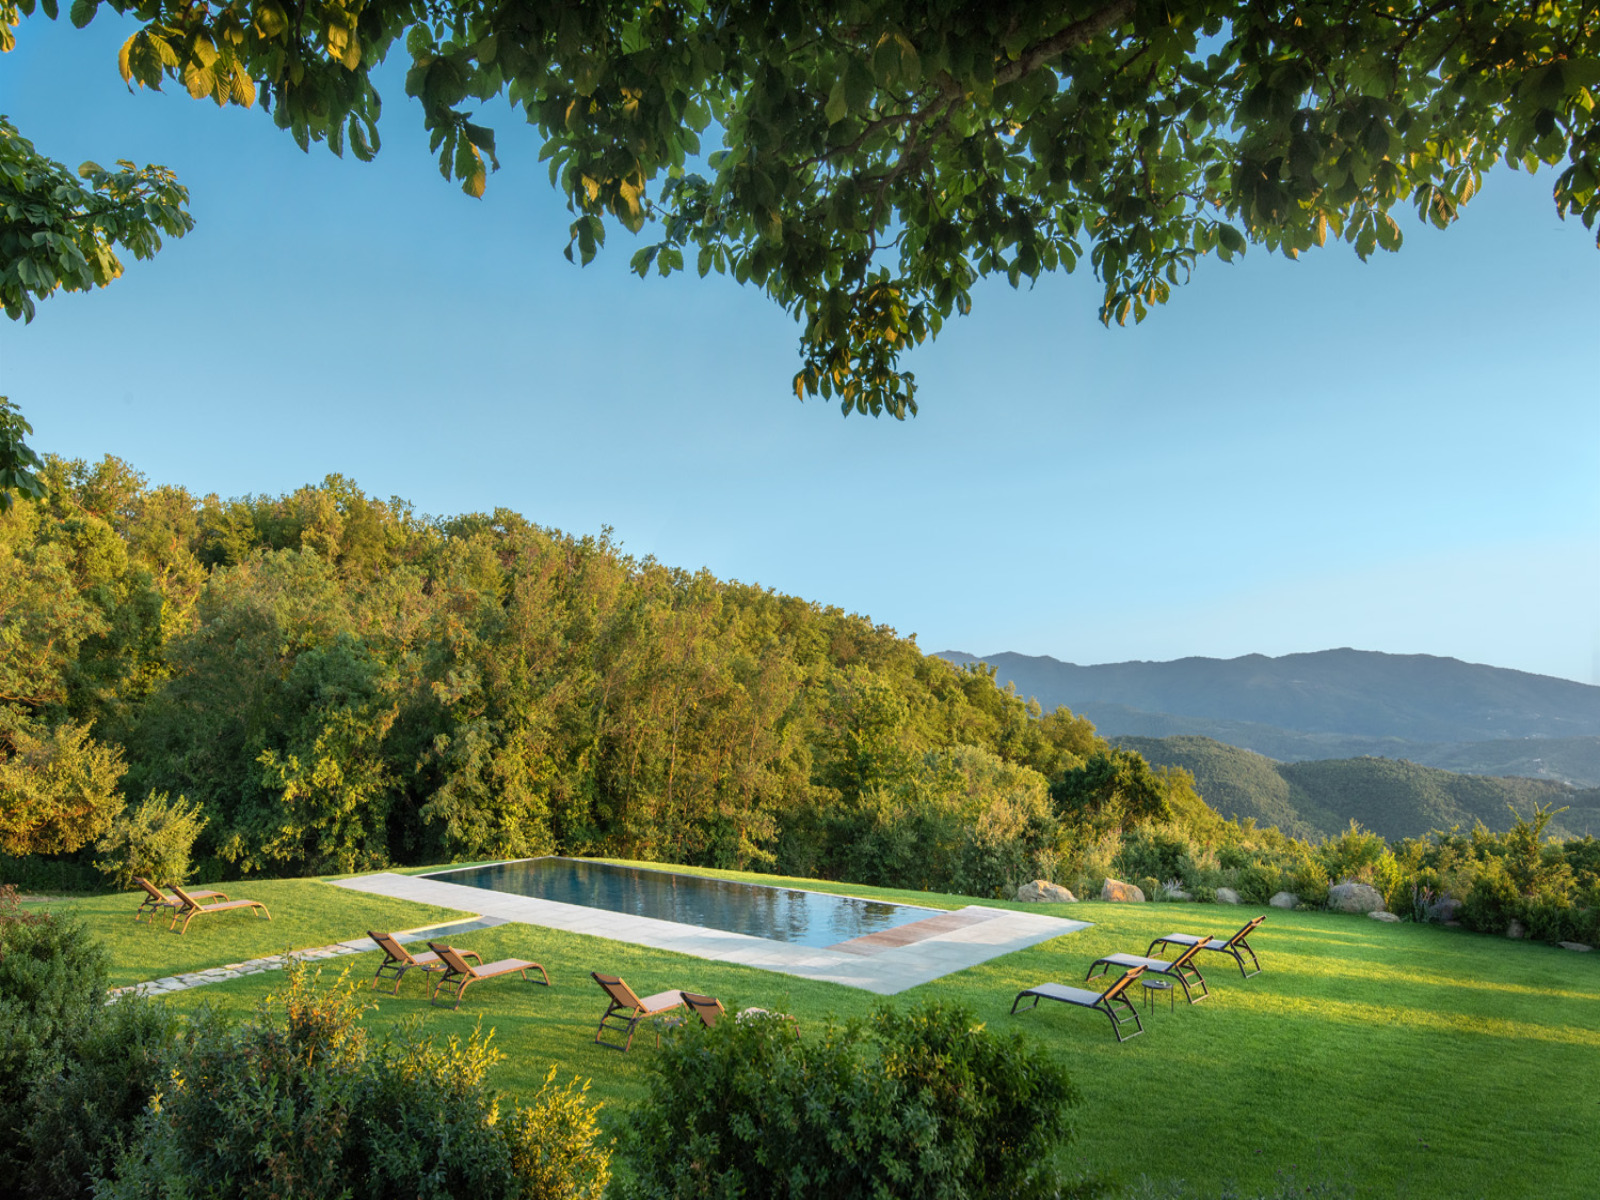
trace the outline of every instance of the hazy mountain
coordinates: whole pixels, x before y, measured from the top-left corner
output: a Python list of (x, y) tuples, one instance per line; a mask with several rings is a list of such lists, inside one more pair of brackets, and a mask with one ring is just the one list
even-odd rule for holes
[[(1546, 737), (1600, 737), (1600, 687), (1539, 675), (1424, 655), (1399, 655), (1340, 649), (1272, 658), (1254, 654), (1232, 659), (1188, 658), (1167, 662), (1135, 662), (1081, 666), (1048, 658), (1006, 653), (985, 656), (1001, 681), (1013, 681), (1021, 694), (1036, 696), (1047, 709), (1064, 703), (1077, 712), (1089, 705), (1119, 705), (1148, 712), (1263, 724), (1296, 731), (1439, 742)], [(972, 655), (949, 651), (939, 655), (953, 662), (973, 661)]]
[[(1382, 756), (1474, 774), (1527, 776), (1588, 786), (1600, 785), (1600, 686), (1424, 655), (1394, 655), (1345, 649), (1272, 658), (1256, 654), (1228, 660), (1204, 658), (1082, 666), (1047, 658), (1004, 653), (986, 657), (1001, 682), (1013, 682), (1020, 693), (1037, 697), (1047, 710), (1062, 704), (1090, 718), (1105, 736), (1200, 736), (1250, 749), (1282, 761)], [(954, 662), (976, 661), (970, 653), (946, 652), (939, 656)]]
[(1545, 780), (1477, 776), (1453, 773), (1408, 762), (1376, 757), (1279, 763), (1253, 752), (1202, 737), (1180, 736), (1167, 738), (1119, 737), (1115, 743), (1138, 751), (1153, 764), (1183, 767), (1194, 774), (1199, 792), (1212, 807), (1227, 817), (1254, 818), (1259, 825), (1273, 825), (1295, 836), (1317, 838), (1339, 833), (1352, 819), (1390, 839), (1456, 826), (1470, 828), (1479, 821), (1494, 830), (1509, 828), (1512, 809), (1526, 818), (1536, 804), (1569, 810), (1555, 817), (1547, 831), (1562, 838), (1600, 832), (1600, 789), (1581, 790)]

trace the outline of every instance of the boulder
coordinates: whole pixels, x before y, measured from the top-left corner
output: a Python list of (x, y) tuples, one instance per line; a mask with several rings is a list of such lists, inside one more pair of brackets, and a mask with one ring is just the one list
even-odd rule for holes
[(1036, 880), (1018, 887), (1016, 895), (1017, 901), (1035, 903), (1075, 903), (1076, 898), (1070, 890), (1052, 882), (1044, 880)]
[(1378, 890), (1367, 884), (1346, 881), (1329, 888), (1327, 907), (1332, 911), (1346, 913), (1369, 913), (1384, 910), (1383, 898)]
[(1102, 901), (1115, 902), (1144, 902), (1146, 897), (1142, 889), (1135, 885), (1108, 878), (1104, 882), (1100, 898)]
[(1236, 905), (1240, 903), (1240, 898), (1238, 892), (1232, 888), (1224, 887), (1218, 887), (1216, 890), (1216, 901), (1219, 903), (1232, 904)]
[(1527, 932), (1526, 928), (1520, 920), (1513, 918), (1509, 923), (1505, 933), (1506, 937), (1512, 939), (1522, 939), (1527, 936)]
[(1460, 900), (1448, 897), (1426, 906), (1425, 915), (1427, 920), (1447, 924), (1455, 923), (1462, 905)]
[(1192, 901), (1193, 897), (1191, 893), (1179, 887), (1165, 886), (1162, 890), (1163, 898), (1169, 901)]
[(1556, 943), (1562, 948), (1570, 951), (1579, 952), (1591, 952), (1594, 948), (1586, 944), (1575, 942), (1564, 941)]
[(1280, 891), (1272, 896), (1269, 901), (1269, 905), (1275, 908), (1293, 910), (1299, 903), (1299, 898), (1294, 892)]
[(1371, 911), (1366, 914), (1371, 919), (1383, 922), (1398, 922), (1402, 919), (1397, 915), (1386, 911)]

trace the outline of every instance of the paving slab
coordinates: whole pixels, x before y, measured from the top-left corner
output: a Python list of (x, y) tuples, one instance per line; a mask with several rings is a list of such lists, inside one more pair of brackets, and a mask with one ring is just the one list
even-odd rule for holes
[(825, 948), (810, 947), (742, 934), (477, 888), (437, 879), (384, 872), (337, 881), (335, 887), (483, 913), (486, 918), (556, 929), (859, 988), (881, 995), (891, 995), (1026, 947), (1088, 928), (1090, 923), (976, 905), (949, 912), (934, 912), (929, 918)]

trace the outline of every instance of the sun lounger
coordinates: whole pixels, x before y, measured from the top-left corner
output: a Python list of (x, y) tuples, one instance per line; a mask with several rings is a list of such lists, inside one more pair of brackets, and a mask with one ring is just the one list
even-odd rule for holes
[[(265, 905), (256, 901), (243, 899), (207, 904), (200, 903), (200, 896), (187, 893), (178, 884), (171, 884), (172, 889), (180, 902), (173, 914), (170, 928), (176, 928), (181, 933), (186, 932), (189, 923), (198, 915), (243, 908), (256, 909), (270, 921), (270, 913)], [(177, 927), (181, 918), (182, 928)]]
[(708, 1029), (712, 1028), (723, 1015), (725, 1011), (720, 1001), (712, 997), (686, 992), (679, 993), (685, 1005), (699, 1018), (702, 1025)]
[[(1111, 1021), (1119, 1043), (1144, 1032), (1136, 1009), (1126, 995), (1127, 989), (1147, 968), (1136, 965), (1118, 978), (1103, 993), (1054, 983), (1045, 983), (1019, 993), (1013, 1003), (1012, 1014), (1016, 1014), (1018, 1005), (1023, 997), (1033, 997), (1033, 1008), (1037, 1008), (1039, 999), (1047, 999), (1104, 1012)], [(1135, 1032), (1124, 1036), (1123, 1027), (1130, 1019), (1135, 1026)], [(1127, 1016), (1118, 1015), (1124, 1009)]]
[[(408, 969), (417, 968), (427, 973), (439, 974), (446, 970), (445, 965), (436, 953), (428, 950), (414, 956), (392, 934), (368, 931), (368, 936), (384, 951), (385, 959), (378, 967), (372, 986), (376, 988), (380, 980), (392, 974), (394, 982), (393, 994), (398, 996), (401, 980)], [(475, 959), (481, 965), (481, 956), (472, 951), (460, 951), (462, 959)]]
[(549, 975), (539, 963), (518, 959), (505, 959), (475, 967), (465, 961), (465, 953), (445, 944), (430, 942), (428, 946), (444, 965), (445, 969), (435, 984), (430, 1004), (436, 1004), (440, 992), (454, 986), (456, 990), (453, 1008), (457, 1008), (466, 989), (474, 982), (512, 973), (520, 973), (526, 982), (528, 970), (538, 969), (543, 977), (545, 986), (550, 986)]
[[(142, 877), (134, 877), (132, 881), (147, 893), (133, 916), (136, 921), (145, 919), (160, 911), (182, 907), (182, 902), (176, 898), (167, 896), (150, 881)], [(196, 900), (227, 900), (226, 894), (218, 891), (197, 890), (189, 894)]]
[[(686, 993), (676, 990), (662, 992), (640, 999), (621, 978), (591, 971), (591, 976), (607, 995), (610, 1003), (597, 1028), (594, 1042), (627, 1052), (630, 1047), (637, 1025), (643, 1020), (659, 1016), (685, 1006)], [(603, 1041), (601, 1034), (609, 1029), (615, 1033), (627, 1032), (626, 1043), (620, 1046)], [(659, 1046), (659, 1027), (656, 1040)]]
[(1202, 975), (1192, 961), (1203, 946), (1197, 943), (1186, 948), (1173, 960), (1119, 953), (1105, 956), (1095, 961), (1085, 979), (1093, 978), (1097, 974), (1104, 974), (1112, 965), (1124, 968), (1141, 967), (1153, 973), (1158, 973), (1175, 979), (1182, 988), (1189, 1004), (1197, 1003), (1208, 995), (1209, 991)]
[[(1202, 950), (1227, 954), (1236, 961), (1244, 978), (1250, 978), (1263, 971), (1254, 952), (1249, 946), (1246, 938), (1267, 919), (1262, 915), (1254, 918), (1234, 934), (1226, 939), (1202, 937), (1178, 933), (1170, 934), (1152, 941), (1146, 953), (1151, 954), (1159, 946), (1166, 944), (1181, 946), (1199, 945)], [(1249, 954), (1254, 970), (1247, 971), (1243, 958), (1243, 954)]]

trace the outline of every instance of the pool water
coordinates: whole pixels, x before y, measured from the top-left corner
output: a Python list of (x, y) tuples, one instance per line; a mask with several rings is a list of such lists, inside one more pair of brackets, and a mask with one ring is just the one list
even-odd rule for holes
[(548, 857), (433, 873), (427, 876), (462, 885), (736, 933), (811, 947), (823, 947), (938, 915), (936, 910), (773, 886), (759, 885), (573, 859)]

